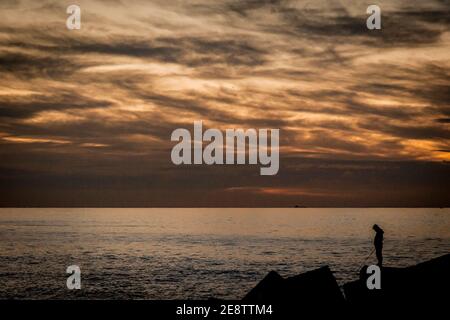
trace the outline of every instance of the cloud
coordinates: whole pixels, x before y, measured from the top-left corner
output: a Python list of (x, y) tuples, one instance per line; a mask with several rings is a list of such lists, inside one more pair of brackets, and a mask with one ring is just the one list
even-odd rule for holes
[(70, 109), (77, 109), (104, 108), (109, 106), (110, 102), (94, 99), (72, 92), (59, 92), (54, 94), (28, 95), (19, 98), (9, 95), (0, 96), (0, 118), (10, 118), (14, 119), (19, 118), (29, 118), (39, 113), (47, 111), (60, 111)]
[(69, 60), (53, 56), (44, 55), (40, 56), (15, 52), (0, 53), (0, 74), (5, 73), (12, 73), (14, 76), (26, 79), (33, 77), (58, 78), (60, 79), (73, 72), (80, 67)]
[[(448, 3), (440, 1), (423, 2), (381, 1), (383, 30), (367, 31), (365, 4), (349, 2), (269, 0), (265, 1), (242, 0), (180, 2), (176, 1), (82, 1), (82, 30), (72, 32), (65, 28), (66, 13), (63, 4), (50, 0), (37, 4), (24, 0), (3, 2), (0, 17), (0, 152), (2, 159), (1, 186), (13, 203), (20, 203), (20, 196), (29, 203), (52, 203), (51, 193), (60, 190), (58, 203), (77, 203), (75, 196), (83, 203), (100, 204), (86, 190), (104, 190), (105, 203), (138, 204), (221, 205), (289, 205), (299, 199), (310, 204), (406, 204), (412, 196), (426, 204), (444, 203), (447, 197), (440, 193), (445, 184), (440, 177), (448, 176), (449, 147), (450, 83), (448, 56), (449, 42)], [(204, 128), (280, 128), (281, 160), (280, 174), (270, 180), (260, 177), (253, 167), (176, 167), (170, 163), (171, 131), (181, 127), (191, 129), (194, 120), (204, 120)], [(392, 175), (399, 178), (392, 200), (378, 191), (390, 186)], [(44, 186), (41, 191), (26, 189), (41, 182)], [(423, 192), (437, 194), (429, 201), (419, 194)], [(426, 172), (416, 176), (410, 172)]]

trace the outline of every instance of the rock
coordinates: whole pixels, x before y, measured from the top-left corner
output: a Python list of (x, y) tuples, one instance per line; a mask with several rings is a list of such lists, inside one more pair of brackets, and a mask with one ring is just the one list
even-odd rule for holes
[(284, 280), (278, 273), (274, 271), (270, 271), (263, 280), (262, 280), (242, 299), (249, 301), (270, 301), (278, 299), (277, 294), (278, 296), (280, 289), (281, 291)]
[(376, 306), (379, 308), (390, 308), (394, 306), (398, 308), (410, 309), (425, 305), (434, 305), (443, 302), (447, 295), (448, 289), (450, 285), (450, 254), (448, 254), (410, 267), (402, 268), (397, 268), (383, 267), (381, 270), (381, 290), (371, 290), (367, 289), (366, 281), (368, 275), (362, 272), (359, 280), (348, 283), (344, 285), (345, 296), (348, 302), (354, 307), (359, 307)]
[(334, 277), (328, 266), (327, 266), (284, 279), (273, 270), (244, 297), (244, 301), (258, 302), (271, 301), (292, 306), (307, 308), (314, 306), (322, 305), (326, 306), (344, 304), (344, 298)]

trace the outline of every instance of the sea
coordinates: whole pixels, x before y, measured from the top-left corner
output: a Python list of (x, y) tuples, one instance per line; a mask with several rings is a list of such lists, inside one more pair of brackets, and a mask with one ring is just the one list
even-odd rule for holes
[[(80, 208), (1, 208), (0, 213), (0, 299), (240, 299), (270, 271), (274, 270), (286, 277), (328, 265), (340, 285), (357, 278), (362, 264), (375, 264), (376, 260), (372, 251), (374, 233), (371, 226), (376, 223), (384, 230), (384, 265), (400, 267), (412, 265), (450, 252), (450, 208), (266, 208)], [(81, 269), (81, 290), (68, 290), (66, 283), (68, 277), (67, 268), (74, 265)]]

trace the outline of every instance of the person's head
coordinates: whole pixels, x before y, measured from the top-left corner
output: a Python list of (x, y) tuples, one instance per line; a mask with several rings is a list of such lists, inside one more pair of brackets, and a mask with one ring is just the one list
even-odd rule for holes
[(373, 225), (373, 229), (376, 233), (377, 232), (381, 231), (381, 228), (376, 224)]

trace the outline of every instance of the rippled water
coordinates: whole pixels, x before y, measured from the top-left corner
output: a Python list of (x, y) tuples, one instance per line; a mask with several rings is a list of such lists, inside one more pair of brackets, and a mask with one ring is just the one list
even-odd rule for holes
[[(0, 298), (93, 298), (98, 299), (111, 298), (164, 299), (187, 298), (240, 298), (272, 269), (285, 276), (289, 276), (328, 264), (341, 284), (356, 277), (356, 272), (372, 248), (372, 224), (379, 223), (385, 231), (385, 264), (393, 266), (406, 266), (450, 252), (450, 209), (0, 209)], [(74, 264), (80, 266), (82, 273), (82, 291), (70, 291), (66, 289), (66, 267)], [(367, 262), (376, 262), (372, 256)]]

